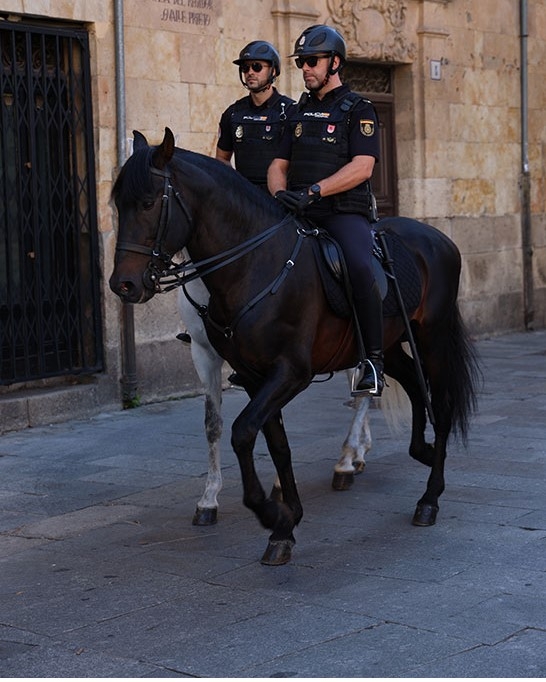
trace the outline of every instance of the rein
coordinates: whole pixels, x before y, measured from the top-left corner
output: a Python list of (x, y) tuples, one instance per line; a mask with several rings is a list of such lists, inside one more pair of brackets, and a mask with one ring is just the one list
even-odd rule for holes
[[(295, 261), (301, 247), (304, 238), (311, 235), (311, 232), (307, 232), (299, 225), (296, 231), (298, 236), (292, 252), (289, 258), (285, 263), (279, 275), (247, 304), (243, 307), (235, 317), (229, 326), (223, 327), (219, 325), (208, 315), (209, 324), (218, 331), (219, 331), (228, 339), (232, 338), (235, 328), (244, 315), (260, 301), (269, 294), (273, 295), (277, 292), (288, 273), (295, 265)], [(202, 317), (208, 313), (208, 308), (205, 306), (200, 306), (196, 308)], [(205, 308), (204, 315), (200, 311)], [(276, 226), (280, 227), (281, 223)], [(187, 297), (187, 292), (184, 290)], [(188, 298), (191, 304), (192, 301)]]
[[(170, 282), (167, 286), (157, 289), (157, 293), (165, 293), (188, 282), (213, 272), (237, 260), (253, 250), (269, 239), (279, 229), (292, 220), (292, 216), (288, 215), (280, 222), (275, 224), (263, 232), (225, 251), (197, 262), (186, 260), (180, 263), (169, 262), (169, 267), (160, 273), (160, 280), (164, 283)], [(187, 274), (187, 270), (193, 270), (200, 267), (200, 271)], [(178, 273), (185, 273), (181, 278)], [(174, 276), (174, 280), (167, 279)], [(203, 270), (202, 268), (211, 265)]]
[[(201, 318), (207, 317), (209, 324), (227, 338), (231, 338), (238, 323), (248, 311), (269, 294), (275, 294), (294, 265), (305, 237), (319, 235), (317, 227), (307, 228), (290, 214), (264, 231), (229, 249), (197, 262), (188, 259), (176, 264), (173, 260), (173, 255), (167, 253), (163, 248), (163, 242), (168, 229), (171, 216), (171, 199), (173, 195), (182, 210), (190, 233), (194, 228), (192, 214), (182, 198), (181, 193), (173, 188), (170, 171), (150, 167), (151, 174), (164, 178), (164, 184), (159, 222), (154, 247), (148, 247), (136, 243), (123, 241), (117, 243), (116, 251), (128, 251), (152, 257), (143, 275), (144, 284), (154, 289), (155, 293), (165, 293), (181, 286), (187, 299), (196, 309)], [(222, 327), (212, 320), (208, 314), (208, 306), (197, 303), (188, 293), (184, 285), (189, 282), (207, 275), (239, 259), (252, 251), (272, 237), (279, 229), (292, 221), (296, 223), (297, 238), (291, 254), (274, 280), (241, 309), (229, 326)], [(161, 269), (155, 264), (153, 258), (162, 261), (165, 267)]]

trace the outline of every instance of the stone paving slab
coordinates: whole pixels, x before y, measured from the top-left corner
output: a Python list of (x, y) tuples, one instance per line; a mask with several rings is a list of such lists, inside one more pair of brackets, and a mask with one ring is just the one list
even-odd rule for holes
[[(271, 569), (259, 563), (269, 535), (243, 505), (239, 468), (229, 444), (229, 425), (247, 401), (242, 391), (224, 391), (223, 478), (218, 525), (207, 528), (192, 527), (191, 519), (204, 485), (207, 461), (203, 422), (204, 401), (201, 396), (146, 406), (126, 412), (106, 412), (93, 418), (3, 434), (0, 444), (0, 676), (13, 677), (546, 677), (546, 363), (546, 331), (484, 339), (478, 343), (485, 381), (466, 447), (454, 440), (450, 445), (446, 469), (446, 486), (436, 527), (411, 527), (413, 509), (424, 488), (429, 471), (407, 456), (408, 432), (391, 432), (380, 409), (370, 410), (373, 444), (365, 469), (349, 492), (331, 490), (332, 470), (351, 420), (346, 379), (342, 373), (326, 384), (316, 384), (295, 399), (284, 415), (304, 511), (291, 564)], [(274, 481), (273, 469), (262, 437), (256, 446), (256, 466), (266, 488)]]

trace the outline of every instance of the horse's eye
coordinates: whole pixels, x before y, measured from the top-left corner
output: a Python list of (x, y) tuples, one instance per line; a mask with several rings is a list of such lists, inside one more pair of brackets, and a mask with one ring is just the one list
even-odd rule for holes
[(143, 210), (148, 211), (152, 209), (154, 205), (155, 202), (151, 201), (146, 201), (142, 203), (142, 206)]

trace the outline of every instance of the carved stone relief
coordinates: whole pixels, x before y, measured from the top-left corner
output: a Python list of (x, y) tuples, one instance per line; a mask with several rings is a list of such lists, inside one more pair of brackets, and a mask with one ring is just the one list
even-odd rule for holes
[(328, 9), (330, 13), (332, 24), (341, 31), (347, 43), (348, 56), (373, 61), (382, 61), (396, 63), (410, 63), (414, 60), (416, 53), (416, 45), (408, 40), (405, 30), (407, 3), (402, 0), (327, 0)]

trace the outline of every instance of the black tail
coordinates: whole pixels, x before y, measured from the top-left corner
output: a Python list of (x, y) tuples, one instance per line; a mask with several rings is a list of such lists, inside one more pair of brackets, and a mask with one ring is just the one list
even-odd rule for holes
[(455, 305), (450, 316), (449, 325), (447, 363), (446, 374), (448, 399), (452, 420), (452, 431), (460, 437), (466, 446), (470, 418), (477, 408), (477, 392), (483, 382), (483, 375), (479, 365), (477, 352), (460, 314), (459, 307)]

